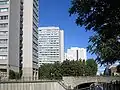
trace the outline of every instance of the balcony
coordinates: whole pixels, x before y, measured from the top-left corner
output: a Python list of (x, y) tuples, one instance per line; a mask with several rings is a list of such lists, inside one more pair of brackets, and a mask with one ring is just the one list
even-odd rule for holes
[(20, 56), (24, 53), (22, 52), (24, 51), (20, 50)]
[(20, 34), (20, 42), (24, 41), (23, 40), (23, 38)]
[(8, 31), (8, 27), (1, 28), (0, 26), (0, 31)]
[(20, 54), (20, 58), (19, 56), (20, 60), (21, 63), (23, 60), (23, 58)]
[[(8, 63), (8, 60), (0, 60), (0, 66), (2, 66), (6, 64)], [(6, 66), (7, 66), (8, 65), (6, 65)]]
[(21, 22), (20, 24), (20, 28), (22, 31), (23, 27), (23, 24)]
[(20, 11), (20, 15), (23, 16), (23, 11)]
[[(5, 64), (0, 64), (0, 69), (7, 69), (7, 63)], [(0, 63), (1, 63), (1, 62), (0, 61)]]
[(6, 20), (0, 20), (0, 23), (8, 23), (9, 22), (8, 19), (4, 19)]
[(23, 4), (23, 0), (21, 0), (21, 4)]
[(23, 9), (23, 5), (21, 3), (20, 8), (22, 11)]
[(2, 44), (0, 42), (0, 47), (8, 47), (8, 44), (7, 43), (5, 44), (6, 43)]
[(24, 48), (23, 47), (23, 44), (20, 44), (20, 49)]
[(5, 4), (0, 3), (0, 8), (8, 8), (9, 7), (9, 3), (3, 3)]
[(7, 52), (3, 51), (5, 52), (1, 51), (0, 50), (0, 55), (8, 55), (8, 52), (6, 51)]
[(20, 31), (20, 35), (23, 35), (23, 31), (21, 29)]
[(8, 35), (0, 35), (0, 39), (8, 39)]

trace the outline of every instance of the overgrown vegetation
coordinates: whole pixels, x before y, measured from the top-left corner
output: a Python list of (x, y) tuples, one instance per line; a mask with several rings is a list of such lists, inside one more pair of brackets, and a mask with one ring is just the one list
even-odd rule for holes
[(97, 71), (97, 62), (96, 64), (95, 60), (91, 59), (88, 59), (86, 62), (84, 61), (79, 60), (77, 61), (72, 60), (72, 61), (67, 60), (62, 63), (57, 62), (53, 64), (43, 64), (39, 69), (39, 79), (62, 79), (63, 76), (92, 76), (96, 75)]
[(13, 70), (9, 70), (9, 79), (20, 79), (22, 75), (22, 71), (20, 70), (19, 74), (18, 72), (14, 72)]

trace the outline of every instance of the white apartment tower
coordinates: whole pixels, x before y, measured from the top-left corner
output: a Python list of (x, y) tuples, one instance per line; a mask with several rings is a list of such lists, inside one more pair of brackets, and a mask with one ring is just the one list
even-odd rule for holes
[(46, 63), (53, 63), (59, 61), (57, 62), (62, 62), (64, 59), (64, 33), (62, 29), (61, 31), (59, 27), (40, 27), (39, 30), (39, 37), (38, 35), (39, 39), (39, 49), (38, 53), (39, 59), (39, 66)]
[(77, 60), (81, 59), (86, 61), (86, 49), (84, 48), (72, 47), (69, 49), (67, 49), (67, 53), (65, 53), (66, 55), (66, 59), (71, 60)]
[(37, 75), (38, 69), (38, 53), (37, 55), (38, 49), (38, 38), (37, 40), (38, 33), (37, 28), (38, 30), (38, 0), (0, 0), (0, 76), (9, 76), (9, 70), (12, 70), (18, 73), (21, 68), (23, 71), (23, 76), (26, 77), (32, 77), (36, 75)]

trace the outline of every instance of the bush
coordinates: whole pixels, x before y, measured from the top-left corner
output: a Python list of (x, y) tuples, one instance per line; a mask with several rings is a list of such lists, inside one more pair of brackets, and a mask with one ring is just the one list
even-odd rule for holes
[(9, 70), (9, 79), (15, 79), (15, 72), (13, 70)]
[(20, 79), (22, 75), (22, 71), (20, 69), (20, 73), (16, 72), (12, 71), (14, 70), (9, 70), (9, 79)]

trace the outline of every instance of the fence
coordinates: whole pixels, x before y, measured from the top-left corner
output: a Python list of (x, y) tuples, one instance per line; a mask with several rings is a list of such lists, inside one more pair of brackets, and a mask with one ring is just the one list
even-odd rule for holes
[(94, 84), (89, 87), (88, 87), (77, 89), (75, 90), (120, 90), (120, 81), (113, 81), (115, 82), (105, 83), (100, 83), (96, 85)]
[(116, 82), (106, 83), (102, 84), (103, 89), (106, 90), (120, 90), (120, 81), (114, 81)]

